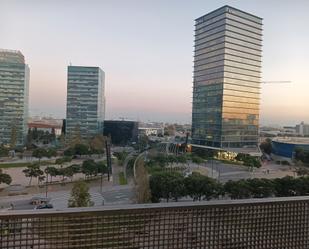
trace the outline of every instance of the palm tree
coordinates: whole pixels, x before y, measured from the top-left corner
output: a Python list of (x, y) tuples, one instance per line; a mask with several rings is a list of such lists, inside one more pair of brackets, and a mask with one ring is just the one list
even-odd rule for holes
[(29, 184), (30, 187), (32, 179), (34, 177), (36, 178), (43, 175), (43, 171), (40, 169), (40, 165), (38, 164), (32, 164), (28, 166), (27, 167), (27, 168), (23, 170), (23, 174), (24, 173), (26, 177), (30, 177)]
[(48, 183), (48, 175), (50, 175), (50, 182), (52, 182), (52, 177), (54, 177), (58, 175), (58, 169), (55, 167), (49, 166), (47, 167), (46, 167), (44, 171), (46, 175), (46, 180)]

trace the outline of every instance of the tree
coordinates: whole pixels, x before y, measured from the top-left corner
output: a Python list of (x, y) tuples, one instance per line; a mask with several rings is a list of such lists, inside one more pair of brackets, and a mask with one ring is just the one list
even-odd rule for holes
[(28, 130), (28, 131), (26, 139), (26, 146), (28, 149), (31, 148), (33, 141), (33, 133), (30, 127)]
[(306, 151), (301, 148), (296, 148), (295, 151), (294, 156), (295, 160), (300, 161), (306, 165), (309, 165), (309, 151)]
[(82, 166), (82, 170), (81, 168), (82, 173), (86, 175), (86, 177), (94, 175), (97, 175), (98, 171), (98, 169), (97, 165), (94, 160), (90, 159), (83, 161)]
[(138, 160), (136, 167), (136, 191), (137, 198), (136, 198), (138, 203), (146, 203), (150, 202), (151, 198), (149, 183), (149, 180), (147, 171), (144, 165), (144, 161), (142, 160)]
[(64, 151), (64, 156), (70, 156), (71, 157), (75, 155), (75, 151), (74, 147), (70, 147)]
[(300, 176), (305, 176), (309, 175), (309, 169), (305, 167), (299, 167), (296, 171), (297, 175)]
[(39, 159), (39, 165), (40, 163), (41, 158), (48, 156), (47, 155), (47, 151), (43, 148), (38, 148), (34, 150), (32, 154), (32, 156)]
[(89, 188), (85, 182), (83, 181), (79, 181), (75, 183), (74, 184), (74, 185), (71, 192), (71, 198), (70, 198), (68, 203), (68, 207), (72, 208), (73, 207), (86, 207), (93, 206), (94, 203), (91, 201), (91, 197), (89, 193)]
[(58, 169), (58, 174), (62, 175), (62, 179), (64, 182), (64, 178), (67, 172), (66, 171), (64, 167), (63, 169), (63, 164), (67, 162), (71, 162), (72, 158), (68, 156), (67, 156), (60, 158), (56, 159), (55, 163), (58, 165), (60, 165), (60, 167), (62, 168)]
[(272, 180), (266, 179), (261, 179), (255, 178), (253, 179), (247, 179), (247, 183), (248, 183), (251, 194), (251, 198), (264, 198), (273, 196), (275, 191), (274, 185)]
[(9, 149), (3, 146), (0, 146), (0, 157), (5, 157), (9, 155)]
[(203, 158), (202, 158), (198, 156), (193, 154), (191, 158), (192, 162), (196, 164), (202, 164), (204, 162)]
[(90, 148), (92, 152), (92, 153), (99, 154), (103, 154), (104, 150), (105, 142), (104, 136), (102, 134), (98, 134), (92, 138), (90, 142)]
[(33, 136), (33, 140), (38, 140), (39, 136), (37, 128), (35, 127), (32, 132)]
[(65, 156), (61, 158), (57, 158), (55, 162), (56, 164), (61, 166), (62, 167), (64, 163), (71, 162), (72, 160), (73, 159), (69, 156)]
[(16, 147), (17, 139), (17, 135), (18, 137), (16, 125), (17, 120), (15, 120), (12, 124), (11, 129), (10, 144), (10, 148), (13, 149)]
[(169, 136), (174, 136), (175, 134), (175, 129), (176, 131), (175, 126), (176, 125), (169, 125), (165, 127), (164, 128), (164, 135)]
[(73, 164), (69, 167), (71, 167), (73, 172), (74, 172), (74, 174), (80, 173), (81, 171), (81, 166), (78, 164)]
[(63, 181), (64, 179), (64, 177), (68, 177), (71, 178), (71, 182), (73, 179), (74, 171), (72, 167), (68, 166), (70, 167), (67, 167), (60, 169), (61, 174), (63, 177)]
[(38, 164), (32, 164), (28, 166), (27, 167), (27, 168), (23, 170), (23, 174), (24, 173), (26, 177), (30, 177), (29, 184), (30, 187), (32, 179), (33, 177), (36, 178), (37, 178), (42, 175), (43, 175), (43, 171), (40, 169), (40, 165)]
[(73, 133), (71, 137), (69, 143), (71, 148), (72, 147), (73, 147), (78, 144), (81, 144), (82, 142), (81, 132), (80, 127), (79, 125), (76, 125), (73, 131)]
[(208, 200), (218, 196), (220, 194), (222, 187), (220, 183), (213, 179), (196, 172), (193, 172), (193, 173), (184, 179), (185, 184), (186, 194), (190, 196), (194, 200), (199, 200), (199, 202), (202, 198)]
[(121, 151), (123, 152), (115, 152), (113, 153), (116, 157), (119, 165), (123, 165), (124, 162), (128, 154), (126, 151)]
[(167, 203), (172, 198), (177, 201), (181, 196), (184, 196), (185, 192), (184, 178), (183, 175), (178, 172), (157, 172), (150, 177), (149, 186), (150, 186), (152, 201), (155, 202), (159, 202), (161, 198), (162, 198), (166, 199)]
[(55, 149), (51, 148), (47, 150), (46, 149), (46, 154), (44, 155), (48, 158), (55, 157), (57, 156), (57, 151)]
[(106, 174), (108, 171), (108, 169), (106, 163), (103, 161), (98, 161), (100, 162), (96, 162), (97, 168), (98, 173), (102, 174)]
[(204, 159), (208, 159), (213, 158), (217, 155), (217, 151), (210, 149), (208, 149), (195, 147), (193, 148), (192, 149), (192, 154), (195, 155), (196, 155)]
[(8, 186), (12, 181), (12, 179), (10, 175), (5, 173), (4, 174), (1, 168), (0, 171), (0, 184), (3, 183), (7, 184)]
[(271, 140), (270, 138), (266, 138), (260, 145), (260, 149), (265, 153), (269, 155), (270, 155), (272, 151), (272, 147)]
[(227, 193), (230, 198), (233, 199), (241, 199), (250, 198), (251, 194), (251, 192), (248, 183), (245, 179), (241, 179), (243, 180), (235, 181), (231, 181), (231, 180), (226, 183), (225, 182), (224, 189), (225, 193)]
[(58, 174), (58, 169), (55, 167), (49, 166), (47, 167), (46, 167), (44, 171), (46, 175), (46, 180), (48, 183), (48, 175), (50, 175), (50, 182), (52, 182), (52, 177), (54, 177), (58, 175), (59, 173)]
[(240, 153), (239, 152), (235, 158), (238, 162), (239, 161), (243, 162), (243, 165), (253, 168), (254, 167), (258, 168), (261, 167), (261, 163), (259, 159), (253, 156), (246, 154)]
[(274, 181), (275, 195), (279, 197), (295, 196), (296, 194), (296, 179), (290, 176), (288, 176), (281, 178), (277, 178), (272, 181)]
[(88, 146), (84, 144), (76, 144), (74, 147), (74, 154), (77, 155), (88, 155), (90, 151)]

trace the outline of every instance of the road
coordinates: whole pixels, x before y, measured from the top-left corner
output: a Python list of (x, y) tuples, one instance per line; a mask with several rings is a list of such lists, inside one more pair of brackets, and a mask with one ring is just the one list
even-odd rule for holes
[[(102, 204), (107, 205), (114, 205), (129, 204), (133, 202), (134, 198), (134, 190), (133, 186), (129, 185), (124, 185), (120, 186), (105, 186), (101, 194), (99, 186), (89, 188), (89, 192), (91, 196), (91, 200), (94, 202), (94, 206), (102, 206)], [(24, 195), (22, 196), (15, 196), (1, 197), (0, 202), (0, 207), (4, 209), (9, 208), (12, 203), (14, 205), (14, 209), (18, 210), (29, 209), (35, 208), (29, 203), (33, 195)], [(63, 191), (49, 192), (47, 197), (51, 198), (50, 202), (54, 207), (56, 209), (63, 209), (67, 208), (68, 201), (70, 197), (70, 191), (66, 190)], [(45, 194), (39, 194), (33, 196), (38, 196), (45, 197)]]
[(269, 178), (267, 179), (280, 178), (286, 176), (294, 176), (293, 170), (288, 166), (278, 165), (273, 163), (269, 163), (266, 165), (264, 165), (260, 168), (255, 168), (251, 172), (248, 167), (245, 166), (226, 164), (219, 161), (213, 161), (215, 162), (208, 161), (207, 163), (199, 165), (190, 164), (190, 168), (205, 167), (209, 173), (208, 172), (208, 176), (218, 179), (221, 182), (226, 182), (230, 180), (236, 180), (252, 178)]

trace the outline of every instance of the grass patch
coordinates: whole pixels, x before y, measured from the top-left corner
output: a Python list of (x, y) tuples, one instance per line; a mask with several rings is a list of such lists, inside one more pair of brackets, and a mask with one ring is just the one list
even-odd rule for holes
[(0, 164), (0, 168), (9, 168), (22, 167), (26, 167), (32, 163), (28, 163), (28, 162), (26, 163), (2, 163)]
[(125, 177), (124, 176), (124, 172), (120, 172), (118, 175), (119, 177), (119, 181), (120, 185), (126, 185), (127, 183), (127, 181)]
[[(26, 167), (32, 164), (31, 162), (22, 162), (18, 163), (0, 163), (0, 168), (11, 168), (22, 167)], [(40, 165), (42, 166), (46, 165), (50, 165), (54, 164), (55, 160), (50, 160), (46, 161), (41, 161)], [(35, 162), (37, 162), (36, 160)]]
[(235, 165), (244, 166), (242, 162), (236, 161), (227, 160), (223, 159), (216, 159), (216, 161), (220, 161), (222, 163), (226, 164)]

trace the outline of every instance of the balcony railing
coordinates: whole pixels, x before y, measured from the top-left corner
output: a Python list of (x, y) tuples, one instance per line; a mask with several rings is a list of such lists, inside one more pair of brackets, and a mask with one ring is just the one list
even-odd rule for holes
[(150, 249), (186, 249), (190, 248), (229, 249), (309, 249), (309, 197), (294, 197), (288, 198), (253, 199), (248, 200), (226, 201), (166, 203), (143, 205), (135, 205), (69, 209), (65, 210), (40, 210), (0, 212), (0, 249), (46, 249), (75, 248), (90, 249), (109, 248), (122, 249), (126, 248), (137, 249), (141, 248)]

